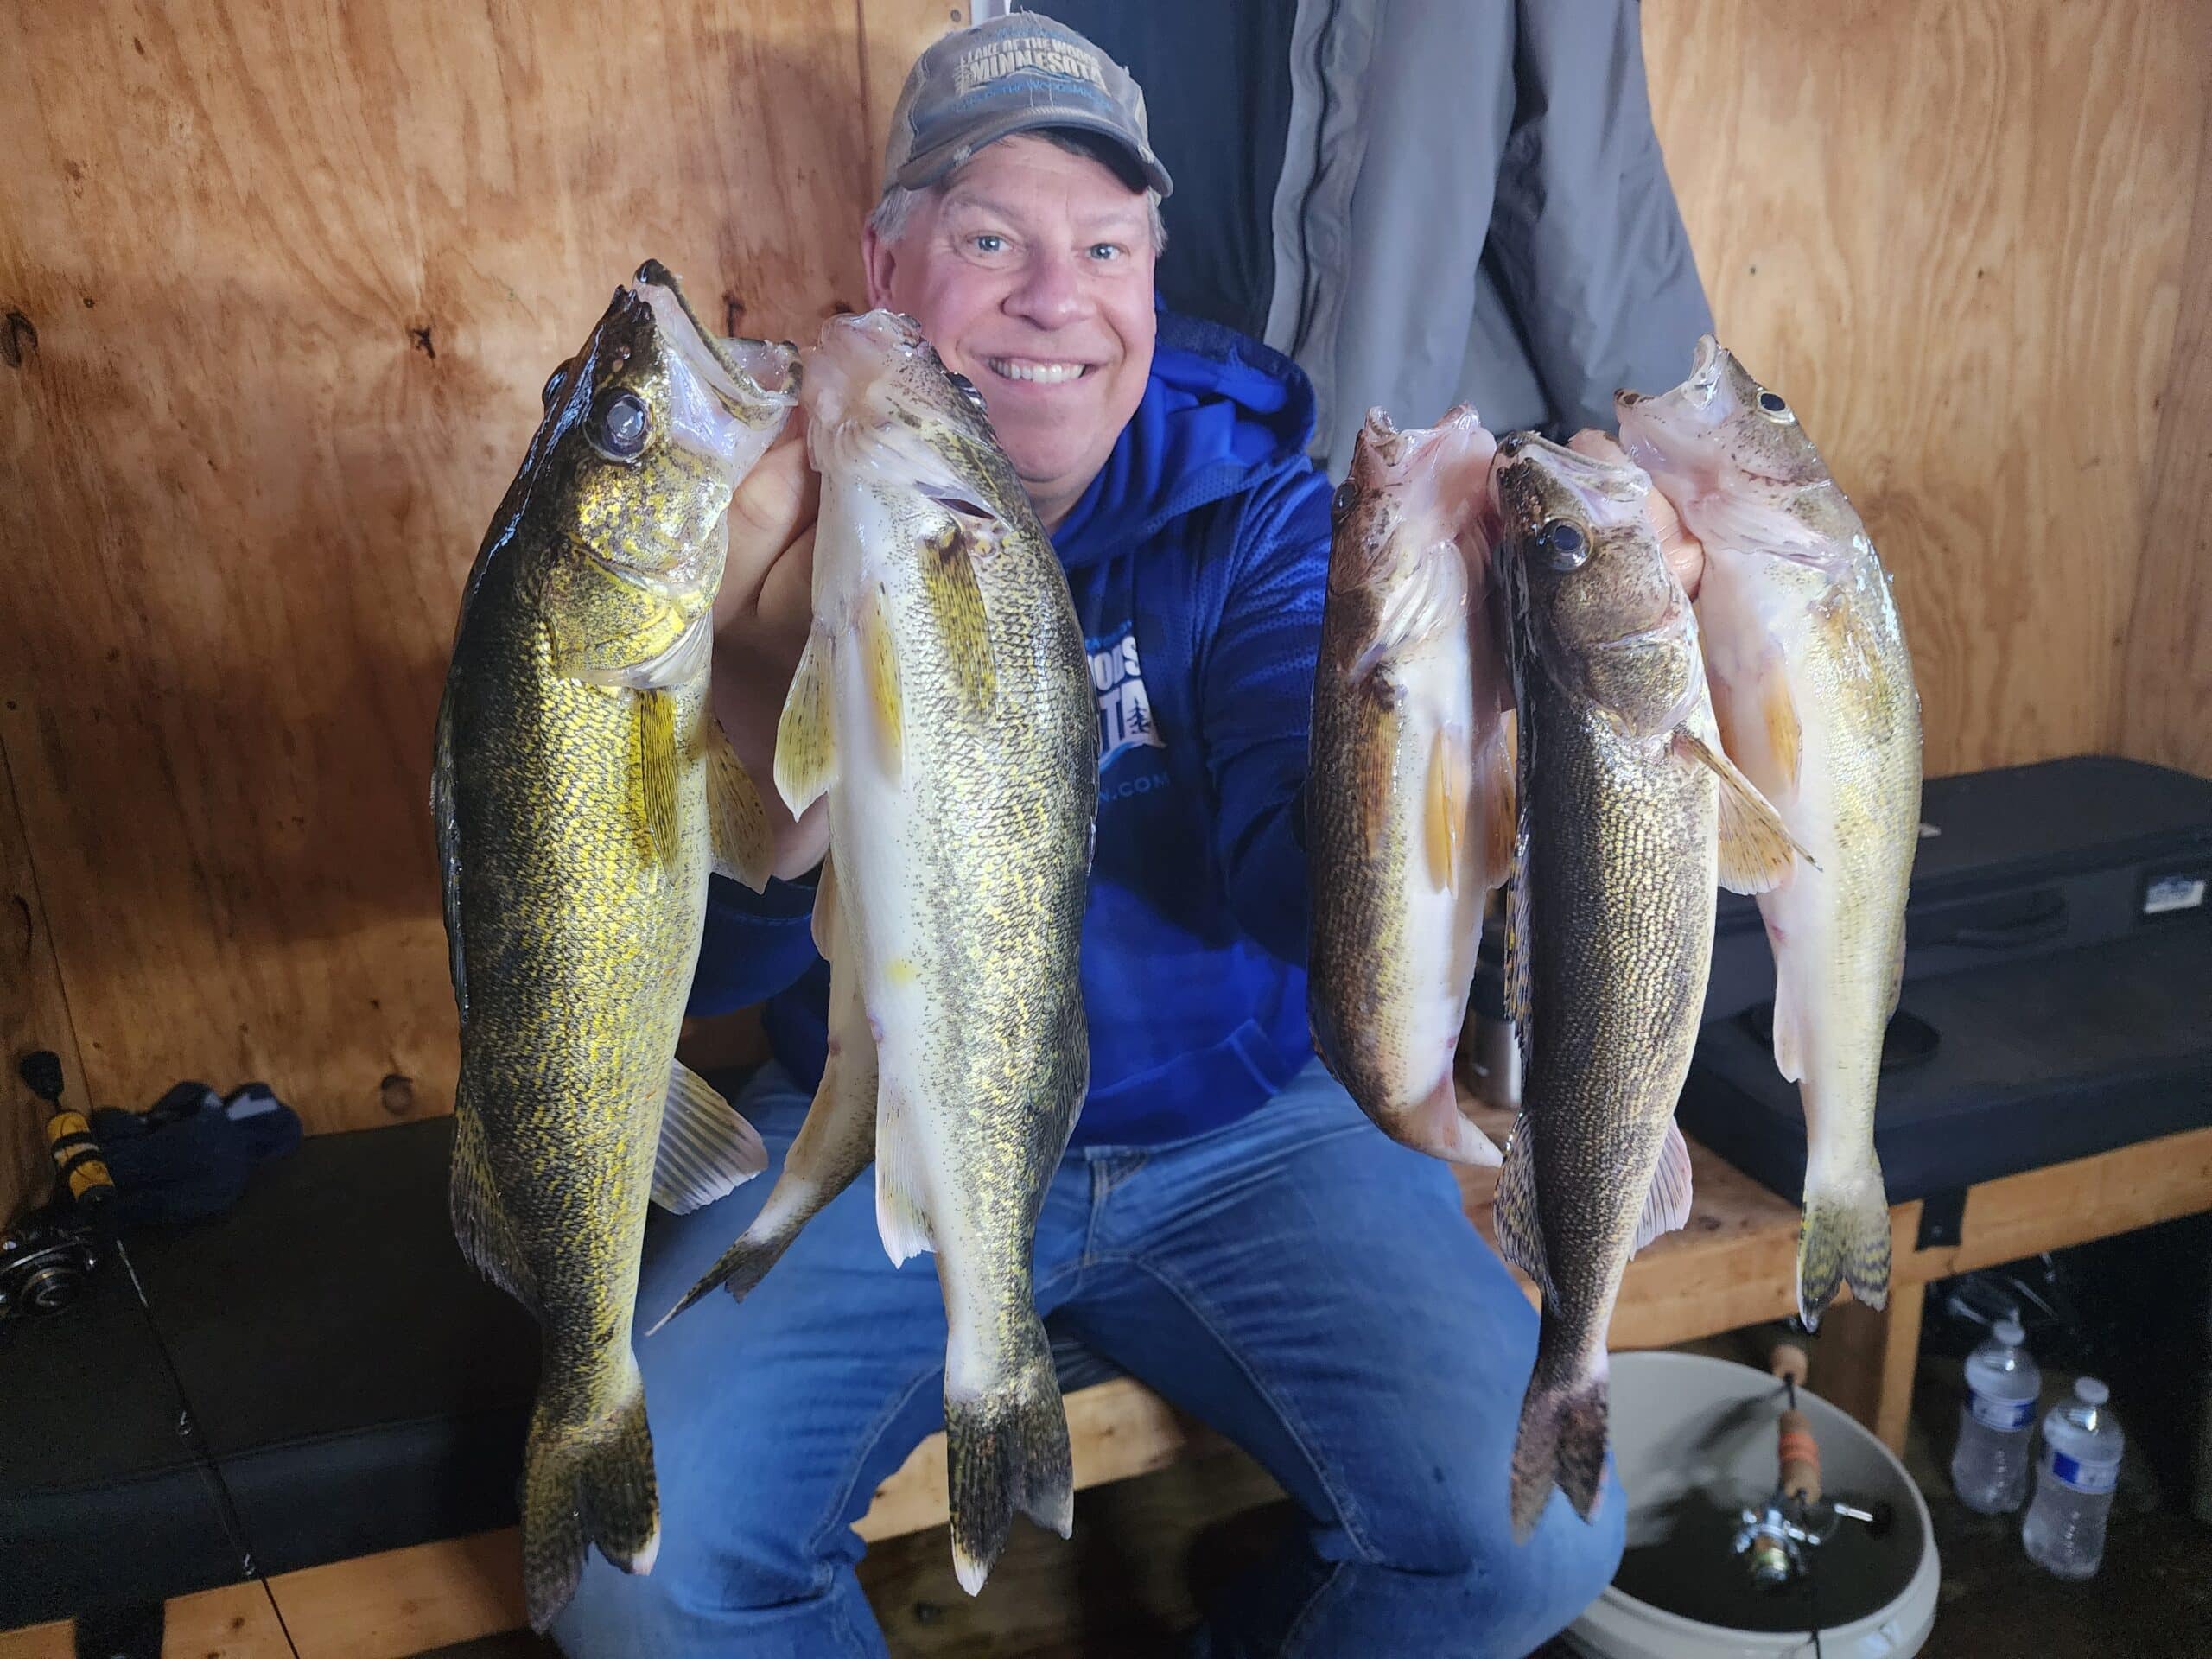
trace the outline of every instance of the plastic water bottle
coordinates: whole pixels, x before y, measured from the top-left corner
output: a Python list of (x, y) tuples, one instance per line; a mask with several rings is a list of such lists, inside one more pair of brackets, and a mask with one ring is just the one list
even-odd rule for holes
[(1991, 1336), (1975, 1349), (1966, 1363), (1967, 1398), (1961, 1408), (1959, 1436), (1950, 1470), (1955, 1491), (1963, 1504), (1983, 1514), (2006, 1513), (2018, 1509), (2026, 1497), (2037, 1407), (2041, 1382), (2039, 1370), (2024, 1347), (2024, 1333), (2017, 1320), (2005, 1317), (1993, 1325)]
[(2084, 1580), (2096, 1573), (2103, 1551), (2107, 1516), (2124, 1448), (2123, 1431), (2106, 1406), (2109, 1393), (2104, 1382), (2086, 1376), (2076, 1382), (2074, 1398), (2054, 1408), (2044, 1419), (2035, 1494), (2023, 1527), (2023, 1544), (2030, 1558), (2058, 1578)]

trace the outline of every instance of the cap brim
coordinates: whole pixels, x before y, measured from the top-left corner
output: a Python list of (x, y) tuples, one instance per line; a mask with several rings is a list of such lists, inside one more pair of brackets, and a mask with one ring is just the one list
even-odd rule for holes
[(906, 189), (920, 189), (938, 182), (950, 171), (988, 144), (1020, 133), (1051, 129), (1082, 130), (1109, 139), (1129, 160), (1141, 181), (1165, 199), (1173, 192), (1173, 180), (1158, 159), (1139, 149), (1119, 125), (1089, 111), (1046, 105), (1009, 111), (988, 119), (952, 138), (914, 153), (889, 182)]

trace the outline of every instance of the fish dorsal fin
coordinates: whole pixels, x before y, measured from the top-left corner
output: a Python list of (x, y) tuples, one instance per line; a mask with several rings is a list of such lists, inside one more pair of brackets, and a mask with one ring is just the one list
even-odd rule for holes
[(1515, 725), (1512, 850), (1507, 867), (1503, 1001), (1507, 1018), (1513, 1022), (1524, 1073), (1534, 1054), (1532, 981), (1531, 785), (1535, 772), (1535, 728), (1532, 702), (1539, 675), (1525, 575), (1519, 556), (1509, 554), (1497, 566), (1500, 579), (1492, 590), (1503, 613), (1502, 625)]
[(763, 890), (772, 871), (773, 844), (766, 809), (754, 783), (734, 753), (719, 723), (709, 719), (705, 724), (707, 798), (713, 868), (758, 893)]
[(1681, 1228), (1688, 1219), (1692, 1201), (1692, 1172), (1687, 1144), (1677, 1124), (1670, 1118), (1651, 1182), (1630, 1248), (1631, 1256), (1660, 1235)]
[(672, 1061), (654, 1170), (652, 1199), (666, 1210), (681, 1215), (715, 1201), (766, 1168), (766, 1147), (759, 1134), (707, 1081), (679, 1061)]
[(1548, 1271), (1539, 1211), (1532, 1133), (1526, 1112), (1517, 1116), (1508, 1141), (1494, 1202), (1493, 1215), (1501, 1252), (1507, 1261), (1526, 1271), (1549, 1302), (1557, 1300)]
[(835, 645), (828, 630), (818, 621), (810, 632), (779, 716), (772, 775), (778, 791), (795, 818), (836, 782), (839, 764), (835, 723), (833, 682)]
[(994, 515), (985, 523), (960, 520), (923, 550), (920, 563), (923, 592), (944, 648), (949, 680), (968, 709), (978, 718), (988, 718), (997, 699), (997, 675), (990, 639), (986, 603), (975, 562), (995, 548), (1006, 528)]
[(638, 814), (647, 843), (648, 887), (659, 870), (673, 865), (677, 854), (679, 818), (675, 697), (667, 691), (649, 690), (634, 692), (635, 790)]
[(887, 1076), (879, 1081), (876, 1143), (876, 1205), (880, 1238), (894, 1268), (917, 1255), (934, 1251), (935, 1241), (926, 1207), (925, 1163), (912, 1108)]
[(1678, 753), (1713, 771), (1719, 781), (1719, 884), (1732, 892), (1748, 894), (1771, 891), (1790, 877), (1794, 856), (1802, 855), (1812, 865), (1811, 855), (1795, 841), (1772, 805), (1718, 747), (1684, 728), (1676, 730), (1674, 741)]
[(887, 780), (895, 784), (902, 779), (905, 743), (904, 696), (895, 637), (889, 625), (887, 596), (880, 587), (868, 590), (858, 610), (858, 633), (867, 696), (866, 702), (876, 760)]
[(465, 1031), (468, 1022), (468, 1001), (461, 918), (460, 835), (455, 797), (450, 696), (442, 697), (435, 726), (430, 803), (439, 858), (444, 925), (448, 944), (449, 969), (461, 1027)]

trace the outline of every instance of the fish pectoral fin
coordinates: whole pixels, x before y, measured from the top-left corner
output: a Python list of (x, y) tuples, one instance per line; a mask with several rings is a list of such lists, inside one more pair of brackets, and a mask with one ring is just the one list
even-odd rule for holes
[(948, 675), (954, 690), (976, 718), (988, 718), (997, 697), (996, 669), (990, 640), (986, 602), (976, 569), (976, 559), (987, 554), (1003, 533), (1003, 527), (994, 516), (987, 527), (970, 522), (960, 523), (922, 550), (921, 569), (923, 591), (944, 651)]
[(1556, 1299), (1548, 1269), (1539, 1213), (1533, 1142), (1527, 1113), (1518, 1114), (1507, 1145), (1492, 1211), (1502, 1255), (1529, 1275), (1548, 1302)]
[(1783, 650), (1770, 639), (1763, 642), (1751, 668), (1729, 678), (1711, 678), (1712, 701), (1721, 748), (1774, 804), (1786, 804), (1796, 800), (1801, 781), (1803, 743), (1802, 723)]
[(448, 699), (442, 698), (435, 726), (430, 804), (438, 851), (444, 925), (448, 944), (449, 969), (461, 1028), (465, 1032), (468, 1022), (468, 1004), (461, 909), (461, 863), (453, 753), (452, 714)]
[(1681, 1228), (1688, 1220), (1692, 1202), (1692, 1172), (1687, 1144), (1677, 1124), (1670, 1118), (1652, 1180), (1630, 1247), (1631, 1256), (1660, 1235)]
[(654, 1202), (673, 1213), (684, 1214), (718, 1199), (766, 1168), (767, 1157), (764, 1143), (756, 1130), (708, 1082), (681, 1062), (673, 1060), (655, 1162), (652, 1197)]
[(835, 726), (833, 682), (835, 646), (830, 632), (817, 620), (796, 670), (779, 717), (772, 779), (789, 811), (796, 817), (835, 784), (839, 769)]
[(1398, 706), (1380, 681), (1355, 683), (1349, 695), (1370, 699), (1372, 705), (1365, 718), (1366, 735), (1356, 747), (1356, 806), (1365, 857), (1371, 862), (1381, 858), (1388, 841), (1398, 800), (1396, 774), (1401, 714)]
[(1465, 819), (1468, 798), (1468, 763), (1463, 741), (1455, 744), (1452, 732), (1440, 728), (1432, 736), (1424, 801), (1424, 841), (1430, 885), (1437, 892), (1456, 892), (1459, 885), (1461, 842), (1466, 829)]
[(648, 878), (661, 867), (673, 864), (677, 846), (678, 799), (675, 697), (666, 691), (645, 690), (635, 693), (633, 785), (638, 818), (646, 839)]
[(464, 1255), (483, 1276), (516, 1299), (542, 1323), (543, 1315), (540, 1294), (518, 1233), (499, 1198), (489, 1166), (481, 1121), (465, 1100), (456, 1113), (449, 1181), (449, 1209), (454, 1234)]
[(911, 1106), (888, 1077), (879, 1080), (875, 1155), (877, 1218), (881, 1242), (894, 1267), (919, 1254), (932, 1252), (937, 1246), (923, 1196), (926, 1192), (924, 1154)]
[(903, 778), (904, 736), (904, 698), (896, 640), (887, 614), (889, 601), (880, 586), (868, 591), (861, 603), (858, 619), (859, 640), (875, 757), (887, 781), (896, 784)]
[(1500, 715), (1495, 729), (1478, 750), (1473, 761), (1469, 833), (1478, 837), (1478, 866), (1475, 880), (1484, 893), (1506, 881), (1512, 866), (1517, 818), (1511, 713)]
[(754, 783), (732, 748), (718, 721), (708, 721), (705, 732), (707, 798), (713, 869), (758, 893), (764, 889), (772, 868), (773, 843), (765, 805)]
[(1747, 894), (1772, 891), (1790, 876), (1794, 856), (1803, 856), (1808, 865), (1815, 865), (1810, 855), (1792, 836), (1775, 809), (1724, 753), (1685, 728), (1677, 730), (1673, 740), (1676, 753), (1712, 770), (1719, 781), (1719, 884), (1730, 891)]

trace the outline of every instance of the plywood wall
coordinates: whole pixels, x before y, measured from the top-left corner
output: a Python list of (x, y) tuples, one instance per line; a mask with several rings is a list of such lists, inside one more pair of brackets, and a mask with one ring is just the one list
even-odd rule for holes
[(1724, 338), (1801, 410), (1891, 563), (1923, 694), (1929, 771), (1950, 772), (2116, 746), (2122, 673), (2176, 327), (2206, 101), (2199, 4), (2190, 0), (1827, 0), (1815, 6), (1752, 0), (1649, 0), (1643, 10), (1649, 82), (1662, 141)]
[[(9, 569), (0, 618), (0, 736), (22, 820), (7, 824), (10, 885), (44, 899), (25, 952), (66, 995), (91, 1091), (102, 1103), (147, 1104), (176, 1078), (266, 1079), (326, 1129), (446, 1107), (457, 1058), (426, 807), (429, 734), (462, 576), (538, 414), (538, 388), (645, 255), (666, 260), (709, 315), (781, 336), (862, 298), (855, 241), (880, 149), (868, 54), (911, 54), (957, 12), (908, 0), (621, 0), (617, 3), (418, 5), (409, 0), (9, 1), (0, 6), (0, 538)], [(63, 1046), (59, 1001), (11, 977), (5, 1008), (9, 1048)]]
[[(407, 0), (0, 0), (0, 746), (18, 816), (0, 822), (9, 895), (0, 1036), (83, 1058), (71, 1088), (105, 1103), (144, 1104), (180, 1076), (270, 1081), (324, 1129), (445, 1108), (455, 1061), (425, 803), (429, 729), (461, 575), (537, 414), (538, 385), (644, 254), (675, 266), (708, 310), (781, 334), (861, 297), (854, 244), (893, 94), (916, 49), (962, 12), (936, 0), (485, 0), (427, 9)], [(2186, 254), (2208, 99), (2192, 0), (1649, 1), (1644, 14), (1654, 104), (1699, 256), (1730, 340), (1805, 411), (1892, 559), (1927, 696), (1931, 766), (1949, 771), (2130, 741), (2201, 766), (2205, 648), (2202, 624), (2176, 620), (2203, 583), (2206, 253)], [(2177, 336), (2184, 278), (2195, 269), (2197, 325)]]

